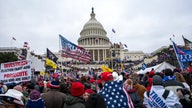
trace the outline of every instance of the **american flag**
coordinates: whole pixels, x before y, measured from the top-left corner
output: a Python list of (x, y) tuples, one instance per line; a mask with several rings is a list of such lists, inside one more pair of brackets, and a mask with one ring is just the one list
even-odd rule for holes
[(101, 88), (100, 94), (103, 96), (107, 106), (107, 108), (134, 108), (132, 101), (130, 97), (124, 88), (123, 83), (123, 81), (121, 81), (117, 80), (119, 81), (107, 82), (106, 82), (102, 89)]
[(91, 58), (91, 56), (87, 50), (82, 47), (78, 46), (73, 43), (69, 41), (65, 38), (63, 36), (59, 35), (60, 37), (62, 48), (62, 56), (64, 57), (68, 57), (78, 60), (85, 62), (90, 62)]

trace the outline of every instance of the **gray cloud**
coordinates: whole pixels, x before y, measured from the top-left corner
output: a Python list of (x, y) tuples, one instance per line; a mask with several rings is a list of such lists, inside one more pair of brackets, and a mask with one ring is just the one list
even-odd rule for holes
[[(77, 40), (80, 36), (79, 34), (83, 27), (85, 23), (89, 20), (92, 6), (95, 8), (96, 18), (99, 22), (101, 22), (105, 29), (108, 33), (107, 36), (114, 42), (121, 42), (128, 45), (128, 49), (131, 51), (143, 51), (149, 53), (157, 49), (162, 46), (167, 46), (171, 44), (169, 39), (174, 33), (175, 35), (174, 41), (179, 44), (184, 44), (181, 36), (183, 35), (190, 40), (192, 40), (192, 25), (191, 21), (192, 17), (192, 13), (191, 12), (192, 8), (190, 5), (192, 2), (191, 0), (150, 0), (146, 1), (142, 0), (95, 0), (56, 0), (58, 1), (50, 0), (0, 0), (0, 7), (0, 46), (11, 46), (22, 47), (23, 42), (27, 41), (32, 50), (35, 50), (35, 52), (40, 54), (45, 53), (47, 47), (54, 52), (59, 51), (59, 38), (58, 34), (62, 35), (72, 42), (77, 44)], [(18, 40), (15, 42), (11, 42), (11, 37), (14, 37)], [(111, 30), (113, 27), (116, 31), (116, 34), (113, 34)]]

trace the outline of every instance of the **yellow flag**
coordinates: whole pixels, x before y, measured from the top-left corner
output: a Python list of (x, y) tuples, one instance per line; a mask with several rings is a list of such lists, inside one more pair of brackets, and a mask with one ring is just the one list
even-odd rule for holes
[(46, 65), (49, 66), (50, 66), (55, 69), (57, 68), (57, 65), (51, 60), (47, 58), (46, 59)]
[(103, 65), (102, 67), (101, 65), (101, 69), (104, 71), (102, 72), (113, 72), (113, 70), (108, 67)]
[(40, 75), (45, 75), (45, 72), (44, 71), (40, 71)]

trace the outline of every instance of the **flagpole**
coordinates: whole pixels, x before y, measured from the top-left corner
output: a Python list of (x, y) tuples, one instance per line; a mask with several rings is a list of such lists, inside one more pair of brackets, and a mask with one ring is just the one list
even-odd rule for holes
[(179, 60), (178, 54), (177, 54), (175, 46), (173, 42), (171, 38), (170, 39), (172, 42), (172, 43), (176, 57), (182, 71), (183, 71), (183, 68)]

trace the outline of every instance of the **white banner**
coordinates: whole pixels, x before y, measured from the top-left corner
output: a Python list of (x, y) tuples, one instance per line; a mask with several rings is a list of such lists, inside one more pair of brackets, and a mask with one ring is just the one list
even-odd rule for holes
[(12, 62), (2, 63), (0, 69), (0, 81), (6, 84), (9, 83), (13, 83), (13, 82), (17, 83), (31, 80), (31, 62), (28, 60), (21, 60), (23, 61), (18, 61)]

